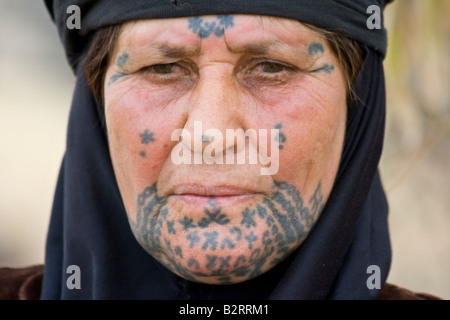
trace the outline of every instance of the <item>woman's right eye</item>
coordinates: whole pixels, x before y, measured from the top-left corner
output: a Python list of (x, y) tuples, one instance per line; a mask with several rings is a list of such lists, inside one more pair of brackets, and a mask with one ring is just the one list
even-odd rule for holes
[(147, 79), (160, 83), (166, 83), (164, 82), (172, 83), (175, 81), (185, 79), (192, 76), (192, 70), (189, 64), (181, 62), (174, 62), (172, 63), (168, 63), (156, 64), (150, 65), (141, 69), (142, 73)]
[(176, 64), (174, 63), (168, 63), (166, 64), (156, 64), (149, 67), (148, 66), (149, 70), (157, 74), (161, 74), (165, 75), (166, 74), (170, 74), (174, 72), (175, 70)]

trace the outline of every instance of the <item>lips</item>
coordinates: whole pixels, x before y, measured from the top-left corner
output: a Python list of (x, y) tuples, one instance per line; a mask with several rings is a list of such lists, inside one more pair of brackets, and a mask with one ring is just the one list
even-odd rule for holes
[(182, 201), (185, 205), (202, 206), (207, 204), (211, 204), (211, 199), (214, 199), (215, 206), (231, 206), (251, 199), (263, 195), (259, 192), (245, 187), (224, 185), (218, 186), (210, 186), (191, 184), (186, 185), (179, 185), (175, 186), (172, 192), (171, 197), (179, 201)]
[(193, 195), (211, 197), (217, 197), (234, 196), (258, 193), (248, 188), (235, 186), (210, 186), (190, 184), (188, 185), (179, 185), (174, 187), (173, 192), (174, 195)]

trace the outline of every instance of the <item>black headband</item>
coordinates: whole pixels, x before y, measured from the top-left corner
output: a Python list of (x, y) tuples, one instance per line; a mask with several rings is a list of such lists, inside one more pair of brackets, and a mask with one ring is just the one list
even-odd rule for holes
[[(46, 5), (57, 26), (60, 37), (65, 49), (71, 67), (75, 70), (81, 54), (85, 48), (89, 35), (100, 28), (133, 20), (159, 18), (170, 18), (205, 15), (238, 14), (251, 14), (275, 16), (293, 19), (345, 35), (369, 47), (378, 52), (384, 57), (386, 53), (387, 43), (387, 37), (383, 22), (383, 10), (386, 4), (393, 0), (244, 0), (222, 0), (218, 1), (208, 0), (137, 0), (129, 1), (53, 0), (45, 0)], [(79, 8), (80, 20), (79, 29), (67, 27), (67, 20), (71, 17), (72, 11), (68, 8), (74, 5)]]

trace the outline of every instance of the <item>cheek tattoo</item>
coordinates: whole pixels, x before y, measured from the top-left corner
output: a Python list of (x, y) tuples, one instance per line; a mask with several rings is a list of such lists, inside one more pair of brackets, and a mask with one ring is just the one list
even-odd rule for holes
[(151, 142), (153, 142), (154, 141), (153, 132), (150, 132), (147, 128), (144, 132), (139, 135), (141, 139), (141, 143), (147, 145)]
[(280, 150), (284, 148), (283, 143), (287, 142), (286, 141), (286, 136), (281, 132), (282, 126), (282, 124), (280, 123), (275, 125), (275, 129), (277, 129), (279, 130), (277, 135), (275, 137), (275, 141), (279, 143), (279, 148)]
[(266, 271), (281, 261), (294, 250), (306, 237), (319, 215), (324, 204), (320, 182), (312, 196), (306, 203), (297, 188), (289, 183), (274, 181), (273, 192), (251, 207), (247, 207), (237, 214), (230, 215), (222, 208), (217, 206), (213, 196), (203, 210), (204, 215), (195, 219), (186, 215), (181, 218), (169, 208), (167, 197), (159, 197), (156, 183), (144, 189), (137, 199), (136, 223), (130, 219), (131, 228), (137, 240), (145, 250), (169, 269), (192, 281), (202, 281), (197, 277), (216, 276), (219, 284), (227, 284), (251, 279)]
[[(155, 140), (153, 134), (153, 132), (150, 132), (147, 128), (145, 131), (140, 134), (139, 135), (139, 136), (141, 140), (141, 144), (146, 145), (147, 145)], [(144, 151), (142, 151), (138, 154), (143, 158), (147, 157), (146, 156), (146, 152)]]

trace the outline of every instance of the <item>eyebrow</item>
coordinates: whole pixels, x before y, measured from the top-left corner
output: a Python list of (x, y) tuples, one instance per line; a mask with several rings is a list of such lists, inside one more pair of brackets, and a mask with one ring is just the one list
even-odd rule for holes
[(229, 48), (231, 52), (236, 53), (244, 53), (256, 55), (266, 55), (271, 51), (272, 51), (274, 46), (278, 47), (280, 45), (275, 45), (274, 42), (264, 42), (266, 43), (245, 44), (239, 45), (234, 48), (227, 47)]
[[(278, 40), (271, 40), (269, 41), (260, 41), (253, 43), (244, 43), (231, 46), (227, 45), (227, 46), (231, 53), (245, 54), (257, 56), (266, 56), (273, 52), (291, 51), (294, 50), (297, 54), (301, 55), (304, 59), (309, 60), (312, 58), (308, 53), (308, 47), (294, 47)], [(143, 48), (148, 56), (172, 59), (178, 59), (188, 57), (199, 56), (201, 53), (201, 45), (193, 45), (189, 46), (170, 43), (151, 43)]]
[[(201, 51), (201, 46), (189, 47), (179, 46), (175, 45), (163, 44), (152, 44), (149, 50), (153, 50), (157, 53), (167, 58), (178, 58), (188, 56), (196, 56), (200, 55)], [(256, 55), (267, 55), (271, 51), (272, 51), (281, 44), (276, 44), (272, 41), (273, 42), (269, 42), (250, 44), (245, 44), (237, 46), (234, 48), (227, 47), (233, 53), (244, 53)]]
[(294, 47), (284, 42), (276, 40), (271, 40), (269, 41), (265, 41), (254, 43), (245, 43), (236, 45), (232, 47), (228, 46), (229, 50), (234, 53), (246, 54), (258, 56), (266, 56), (272, 53), (276, 52), (280, 53), (287, 52), (294, 52), (299, 55), (306, 60), (310, 60), (311, 56), (308, 54), (308, 50), (306, 46)]
[(148, 48), (152, 53), (157, 54), (166, 58), (170, 58), (174, 59), (188, 56), (192, 56), (199, 55), (201, 50), (200, 46), (190, 46), (192, 47), (181, 46), (164, 43), (152, 43)]

